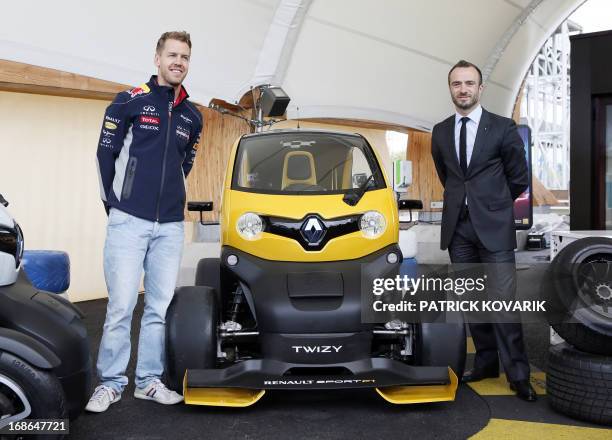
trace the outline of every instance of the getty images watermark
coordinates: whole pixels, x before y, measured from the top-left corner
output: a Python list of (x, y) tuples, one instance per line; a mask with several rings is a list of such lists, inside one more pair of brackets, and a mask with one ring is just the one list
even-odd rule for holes
[(398, 319), (409, 322), (445, 322), (449, 315), (461, 313), (468, 322), (538, 322), (550, 319), (546, 295), (541, 282), (544, 278), (545, 266), (530, 274), (530, 279), (517, 281), (515, 264), (498, 263), (494, 264), (430, 265), (420, 265), (412, 268), (412, 273), (388, 273), (375, 277), (368, 277), (368, 273), (362, 272), (362, 321), (368, 323), (378, 323)]
[(465, 294), (485, 292), (487, 275), (479, 278), (427, 278), (423, 276), (415, 279), (405, 275), (396, 275), (395, 278), (374, 278), (372, 292), (375, 297), (381, 297), (386, 293), (399, 293), (402, 297), (395, 302), (387, 302), (382, 299), (375, 299), (372, 305), (374, 312), (400, 312), (404, 311), (413, 312), (419, 311), (434, 312), (498, 312), (502, 311), (515, 312), (546, 312), (546, 300), (494, 300), (474, 298), (466, 299), (421, 299), (417, 301), (413, 299), (404, 299), (408, 295), (412, 297), (416, 296), (421, 292), (451, 292), (455, 295), (460, 297)]

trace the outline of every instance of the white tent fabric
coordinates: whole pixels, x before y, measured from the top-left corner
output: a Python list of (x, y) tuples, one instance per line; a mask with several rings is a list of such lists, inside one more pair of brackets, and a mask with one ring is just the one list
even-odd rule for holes
[(0, 31), (0, 59), (12, 60), (127, 84), (141, 84), (154, 70), (152, 59), (156, 40), (163, 31), (185, 29), (191, 33), (194, 46), (187, 86), (194, 100), (206, 105), (214, 97), (235, 103), (252, 86), (269, 83), (282, 86), (292, 99), (288, 114), (289, 118), (335, 118), (377, 121), (427, 130), (452, 111), (446, 84), (447, 71), (460, 58), (466, 59), (482, 66), (487, 81), (482, 103), (490, 110), (507, 115), (511, 113), (525, 73), (544, 41), (584, 0), (378, 0), (186, 0), (176, 3), (148, 0), (89, 2), (66, 0), (47, 2), (24, 0), (4, 3)]

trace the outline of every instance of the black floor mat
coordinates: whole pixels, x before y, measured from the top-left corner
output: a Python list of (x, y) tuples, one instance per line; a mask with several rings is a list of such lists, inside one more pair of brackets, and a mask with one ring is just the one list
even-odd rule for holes
[[(183, 405), (166, 406), (133, 398), (133, 382), (139, 323), (142, 315), (143, 303), (140, 297), (134, 313), (132, 329), (132, 355), (128, 370), (130, 383), (124, 392), (121, 401), (111, 406), (107, 412), (99, 414), (85, 413), (70, 425), (70, 438), (77, 439), (189, 439), (267, 439), (276, 438), (319, 439), (426, 438), (451, 439), (466, 438), (482, 429), (489, 421), (489, 410), (484, 400), (468, 387), (460, 385), (455, 402), (398, 406), (387, 403), (373, 390), (307, 391), (283, 391), (269, 392), (253, 407), (238, 409), (189, 406)], [(107, 300), (96, 300), (77, 304), (87, 315), (85, 319), (91, 342), (94, 361), (97, 355)]]

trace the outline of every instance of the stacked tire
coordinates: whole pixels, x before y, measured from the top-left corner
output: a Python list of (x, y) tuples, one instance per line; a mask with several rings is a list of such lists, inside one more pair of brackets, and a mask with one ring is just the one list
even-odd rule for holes
[(575, 418), (602, 424), (612, 424), (612, 357), (591, 354), (578, 350), (566, 343), (553, 345), (549, 351), (547, 381), (547, 391), (551, 404), (555, 410)]
[(549, 347), (547, 382), (548, 400), (554, 409), (571, 417), (600, 424), (612, 425), (612, 239), (600, 237), (589, 237), (571, 242), (560, 251), (551, 263), (545, 279), (543, 295), (547, 301), (550, 325), (567, 342)]

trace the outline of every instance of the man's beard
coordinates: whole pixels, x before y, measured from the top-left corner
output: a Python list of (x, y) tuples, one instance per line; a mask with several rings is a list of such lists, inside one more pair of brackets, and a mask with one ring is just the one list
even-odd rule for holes
[(463, 110), (468, 109), (474, 106), (478, 101), (478, 97), (472, 94), (471, 99), (463, 102), (459, 101), (459, 99), (454, 96), (452, 96), (453, 104), (454, 102), (455, 106)]
[(165, 72), (162, 71), (161, 73), (163, 78), (166, 83), (174, 87), (181, 85), (185, 77), (184, 75), (180, 80), (177, 81), (170, 76), (170, 74), (166, 75)]

